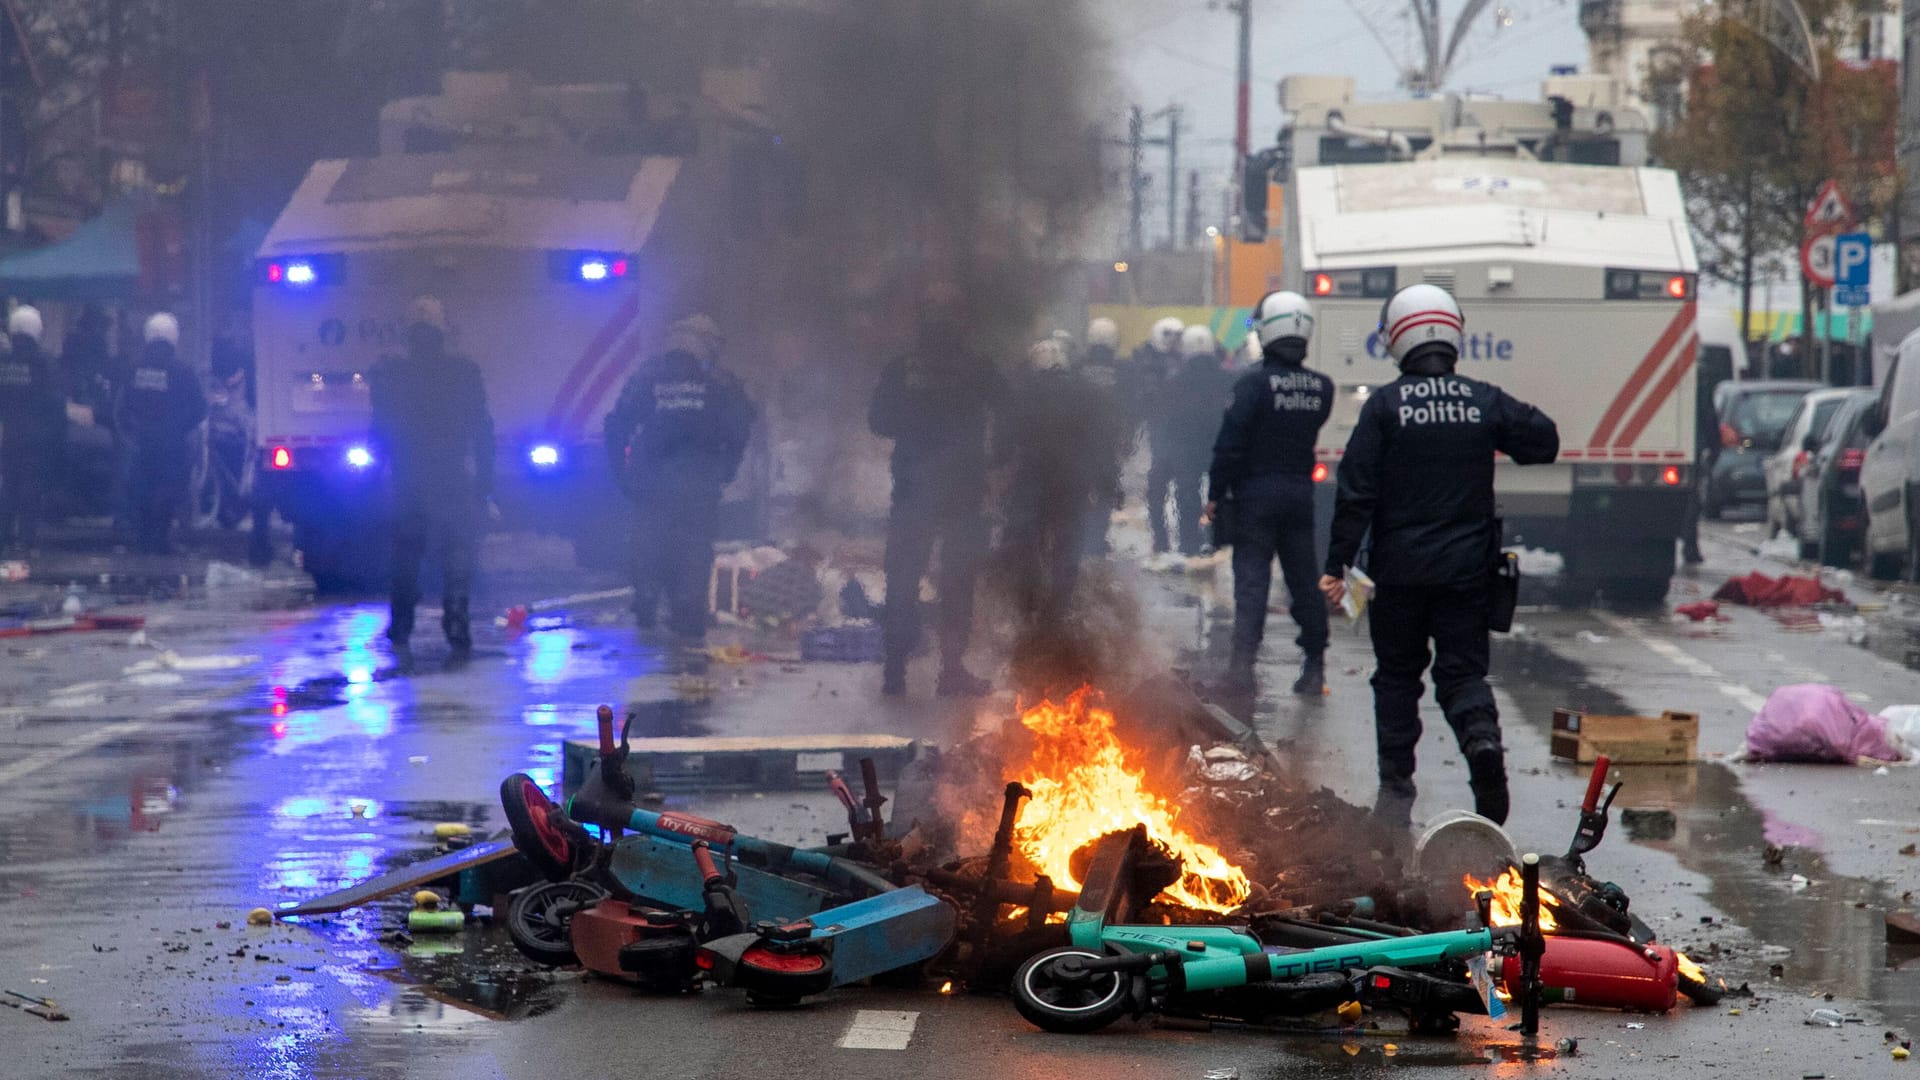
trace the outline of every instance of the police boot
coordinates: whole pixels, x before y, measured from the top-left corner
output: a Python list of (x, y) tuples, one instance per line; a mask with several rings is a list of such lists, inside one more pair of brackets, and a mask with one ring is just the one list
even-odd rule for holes
[(1411, 777), (1384, 777), (1380, 779), (1373, 816), (1377, 824), (1392, 831), (1405, 832), (1411, 828), (1411, 810), (1418, 792)]
[(1301, 673), (1293, 685), (1292, 692), (1296, 695), (1315, 697), (1323, 696), (1325, 689), (1324, 652), (1314, 651), (1306, 653)]
[(456, 666), (463, 665), (471, 659), (473, 650), (470, 626), (470, 606), (466, 597), (449, 602), (443, 614), (443, 629), (450, 646), (449, 664)]
[(1482, 737), (1470, 741), (1465, 749), (1470, 775), (1470, 786), (1475, 798), (1475, 811), (1481, 816), (1498, 824), (1504, 824), (1509, 814), (1510, 802), (1507, 778), (1504, 766), (1504, 752), (1497, 738)]

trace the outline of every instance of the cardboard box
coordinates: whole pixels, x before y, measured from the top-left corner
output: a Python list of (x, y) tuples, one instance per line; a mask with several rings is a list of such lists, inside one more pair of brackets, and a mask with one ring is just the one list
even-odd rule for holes
[(1668, 711), (1657, 717), (1590, 715), (1570, 709), (1558, 709), (1553, 716), (1550, 753), (1556, 758), (1588, 765), (1604, 754), (1617, 764), (1684, 764), (1697, 758), (1698, 714)]

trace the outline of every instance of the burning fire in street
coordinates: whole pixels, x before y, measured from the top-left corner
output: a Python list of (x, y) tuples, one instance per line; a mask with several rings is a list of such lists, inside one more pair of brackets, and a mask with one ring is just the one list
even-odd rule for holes
[(1046, 700), (1022, 713), (1021, 722), (1037, 736), (1033, 752), (1018, 778), (1033, 794), (1016, 818), (1015, 845), (1031, 864), (1062, 887), (1077, 889), (1082, 885), (1069, 864), (1076, 850), (1107, 833), (1144, 824), (1151, 839), (1167, 849), (1183, 863), (1183, 878), (1165, 891), (1167, 898), (1194, 909), (1229, 912), (1244, 902), (1250, 893), (1248, 877), (1216, 848), (1200, 840), (1180, 825), (1180, 807), (1147, 789), (1144, 771), (1129, 766), (1111, 711), (1098, 705), (1098, 693), (1084, 687), (1060, 706)]
[[(1481, 891), (1489, 891), (1493, 894), (1492, 909), (1492, 924), (1497, 927), (1521, 925), (1522, 898), (1524, 891), (1521, 876), (1516, 869), (1509, 867), (1497, 878), (1491, 880), (1481, 879), (1469, 874), (1463, 877), (1463, 882), (1469, 892), (1476, 895)], [(1557, 929), (1557, 922), (1552, 914), (1551, 903), (1543, 888), (1540, 915), (1540, 925), (1542, 933), (1550, 933)]]

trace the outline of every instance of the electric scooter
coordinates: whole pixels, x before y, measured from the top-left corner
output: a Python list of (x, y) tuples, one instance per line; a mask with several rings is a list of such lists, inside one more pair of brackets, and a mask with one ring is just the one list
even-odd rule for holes
[[(1524, 906), (1532, 915), (1519, 927), (1490, 929), (1490, 894), (1483, 894), (1466, 930), (1427, 934), (1362, 936), (1334, 945), (1303, 950), (1264, 945), (1246, 926), (1132, 925), (1119, 921), (1177, 878), (1178, 865), (1155, 849), (1140, 826), (1129, 832), (1109, 834), (1097, 844), (1078, 903), (1067, 918), (1070, 945), (1036, 954), (1017, 971), (1012, 989), (1020, 1015), (1044, 1030), (1062, 1033), (1095, 1032), (1123, 1016), (1165, 1011), (1206, 992), (1262, 987), (1297, 1013), (1367, 996), (1407, 1008), (1418, 1030), (1446, 1030), (1455, 1011), (1501, 1013), (1483, 963), (1487, 953), (1515, 952), (1537, 970), (1538, 886), (1529, 889)], [(1467, 961), (1477, 985), (1425, 977), (1418, 970)]]

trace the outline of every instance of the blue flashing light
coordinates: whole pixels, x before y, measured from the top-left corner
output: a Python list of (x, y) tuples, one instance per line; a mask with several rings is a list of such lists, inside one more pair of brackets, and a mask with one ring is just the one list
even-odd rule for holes
[(540, 444), (532, 447), (528, 454), (529, 460), (532, 465), (539, 468), (551, 468), (557, 466), (560, 461), (560, 452), (558, 447), (550, 444)]
[(312, 262), (305, 260), (290, 260), (284, 266), (284, 279), (287, 285), (298, 287), (310, 286), (318, 281), (318, 275)]
[(362, 470), (371, 466), (373, 462), (372, 453), (364, 446), (354, 446), (346, 452), (346, 461), (349, 466), (358, 470)]
[(611, 268), (607, 259), (596, 257), (590, 257), (581, 261), (578, 267), (578, 275), (582, 281), (591, 282), (597, 282), (607, 280), (611, 274)]

